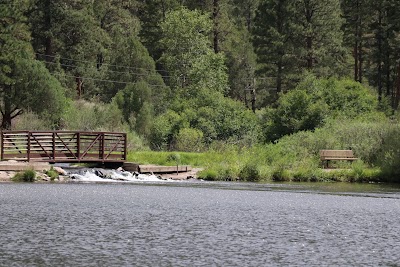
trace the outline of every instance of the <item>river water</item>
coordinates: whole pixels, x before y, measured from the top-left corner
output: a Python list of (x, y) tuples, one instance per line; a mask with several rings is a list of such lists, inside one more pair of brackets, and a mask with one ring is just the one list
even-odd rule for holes
[(0, 266), (400, 266), (400, 188), (378, 185), (325, 184), (257, 184), (189, 182), (163, 183), (118, 183), (22, 184), (0, 183)]

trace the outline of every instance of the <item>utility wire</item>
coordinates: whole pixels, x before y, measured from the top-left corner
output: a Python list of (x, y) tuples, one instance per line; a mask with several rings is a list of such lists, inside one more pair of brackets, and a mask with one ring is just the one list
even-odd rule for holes
[[(149, 74), (139, 73), (132, 72), (128, 71), (128, 72), (117, 71), (109, 69), (105, 70), (107, 72), (122, 74), (133, 74), (139, 76), (149, 76)], [(64, 67), (77, 68), (80, 66), (74, 65), (61, 63), (53, 62), (49, 62), (42, 60), (38, 59), (41, 61), (47, 63), (45, 64), (58, 65), (62, 66)], [(172, 78), (172, 76), (165, 76), (159, 75), (163, 78)]]
[[(133, 82), (118, 81), (114, 80), (100, 79), (96, 78), (88, 77), (77, 76), (64, 74), (65, 75), (59, 74), (58, 75), (58, 76), (62, 76), (74, 78), (79, 78), (85, 80), (90, 80), (102, 82), (116, 83), (121, 84), (133, 84)], [(156, 87), (165, 87), (167, 86), (161, 85), (148, 84), (149, 86)]]
[[(167, 73), (169, 72), (165, 70), (149, 69), (137, 67), (124, 66), (120, 65), (104, 63), (102, 63), (102, 65), (116, 67), (130, 69), (143, 70), (150, 71), (163, 72)], [(53, 58), (59, 58), (63, 60), (73, 61), (83, 63), (98, 64), (91, 61), (79, 60), (68, 58), (53, 56), (40, 53), (35, 53), (36, 55)]]

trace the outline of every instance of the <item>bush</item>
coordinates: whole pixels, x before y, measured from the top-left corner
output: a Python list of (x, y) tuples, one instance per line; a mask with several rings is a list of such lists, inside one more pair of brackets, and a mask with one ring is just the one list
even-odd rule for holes
[(184, 128), (179, 130), (179, 133), (175, 136), (176, 148), (176, 149), (180, 151), (193, 152), (198, 152), (202, 150), (203, 148), (203, 132), (197, 129), (189, 128)]
[(36, 172), (33, 170), (27, 170), (23, 172), (19, 172), (14, 175), (14, 177), (12, 177), (12, 180), (16, 182), (34, 182), (36, 177)]
[(97, 101), (90, 102), (83, 100), (78, 100), (70, 103), (66, 111), (63, 115), (63, 119), (62, 128), (70, 130), (91, 131), (120, 131), (124, 128), (122, 112), (117, 107), (116, 103), (105, 104)]
[(255, 182), (260, 181), (260, 172), (257, 165), (255, 163), (249, 162), (247, 163), (246, 163), (240, 171), (239, 176), (240, 179), (246, 181)]
[(59, 173), (52, 168), (50, 170), (46, 171), (46, 175), (49, 176), (51, 181), (55, 181), (54, 180), (59, 178)]
[(267, 110), (264, 116), (265, 132), (266, 140), (273, 141), (278, 139), (283, 136), (305, 130), (313, 130), (318, 127), (322, 127), (328, 118), (358, 118), (377, 111), (383, 108), (379, 107), (376, 95), (370, 90), (359, 83), (350, 80), (324, 79), (318, 79), (313, 76), (307, 76), (296, 88), (281, 96), (276, 109)]
[(198, 173), (198, 177), (201, 179), (207, 180), (209, 181), (213, 181), (217, 180), (218, 174), (219, 173), (215, 170), (211, 169), (206, 169), (208, 170), (204, 170)]

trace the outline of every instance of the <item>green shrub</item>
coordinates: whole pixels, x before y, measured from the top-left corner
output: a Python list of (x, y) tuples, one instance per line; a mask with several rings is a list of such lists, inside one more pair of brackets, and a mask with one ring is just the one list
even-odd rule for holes
[(291, 176), (288, 170), (287, 170), (282, 166), (278, 166), (273, 169), (272, 175), (271, 177), (272, 181), (277, 182), (289, 181), (291, 180)]
[(180, 151), (193, 152), (198, 152), (202, 150), (203, 148), (203, 132), (197, 129), (189, 128), (184, 128), (179, 130), (179, 132), (175, 137), (175, 143), (176, 149)]
[(54, 180), (59, 178), (59, 173), (52, 168), (50, 170), (46, 171), (46, 175), (49, 176), (51, 181), (55, 181)]
[(218, 174), (219, 173), (215, 170), (211, 169), (207, 169), (198, 173), (198, 177), (201, 179), (207, 180), (209, 181), (213, 181), (217, 180)]
[(36, 177), (36, 172), (33, 170), (27, 170), (23, 172), (19, 172), (15, 174), (12, 178), (13, 181), (18, 182), (34, 182)]
[(252, 162), (247, 162), (240, 171), (239, 176), (240, 179), (245, 181), (254, 182), (260, 181), (260, 172), (257, 165), (256, 164)]

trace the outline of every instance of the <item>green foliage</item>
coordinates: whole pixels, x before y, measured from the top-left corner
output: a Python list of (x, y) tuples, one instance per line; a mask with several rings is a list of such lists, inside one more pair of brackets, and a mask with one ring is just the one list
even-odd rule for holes
[(54, 181), (54, 180), (59, 178), (59, 173), (52, 168), (50, 170), (46, 171), (46, 175), (50, 177), (50, 181)]
[(151, 88), (145, 81), (140, 81), (139, 83), (127, 85), (123, 90), (119, 91), (115, 98), (115, 101), (119, 108), (122, 112), (124, 119), (130, 126), (132, 130), (134, 130), (146, 138), (150, 133), (151, 122), (153, 118), (153, 108), (151, 96), (152, 94)]
[(171, 153), (173, 154), (169, 154), (167, 157), (167, 161), (173, 162), (175, 166), (176, 165), (178, 166), (180, 163), (181, 162), (181, 158), (180, 154), (176, 153)]
[(160, 115), (161, 116), (156, 117), (152, 125), (150, 137), (150, 145), (152, 149), (161, 150), (168, 149), (172, 142), (175, 131), (176, 133), (177, 126), (181, 121), (181, 116), (173, 111), (170, 110), (165, 113)]
[(290, 90), (294, 82), (306, 71), (312, 72), (319, 77), (326, 77), (347, 75), (348, 70), (346, 64), (347, 59), (346, 52), (342, 45), (343, 34), (341, 30), (342, 22), (340, 4), (340, 0), (310, 0), (288, 1), (262, 0), (256, 13), (253, 31), (253, 41), (263, 75), (274, 78), (278, 93)]
[(264, 119), (267, 123), (266, 132), (266, 139), (273, 141), (285, 135), (304, 130), (313, 130), (323, 125), (330, 118), (353, 118), (365, 116), (378, 110), (378, 103), (375, 95), (367, 88), (356, 82), (348, 80), (324, 79), (317, 79), (313, 76), (306, 76), (304, 80), (294, 90), (282, 95), (278, 102), (278, 107), (266, 113)]
[(242, 180), (252, 182), (256, 182), (260, 180), (260, 170), (259, 172), (258, 167), (255, 163), (251, 162), (247, 162), (242, 168), (239, 173), (239, 178)]
[(12, 177), (12, 181), (19, 182), (34, 182), (36, 177), (36, 172), (33, 170), (25, 170), (27, 171), (17, 173)]
[(209, 181), (214, 181), (218, 180), (218, 171), (213, 169), (209, 169), (201, 171), (198, 175), (199, 178), (202, 179)]
[(28, 7), (28, 1), (21, 0), (8, 4), (5, 3), (0, 6), (0, 17), (3, 18), (0, 24), (0, 49), (2, 52), (0, 56), (0, 106), (2, 117), (2, 123), (1, 128), (10, 130), (13, 119), (20, 115), (25, 111), (30, 110), (35, 112), (46, 119), (52, 120), (56, 124), (60, 117), (63, 111), (63, 104), (65, 101), (63, 89), (58, 81), (53, 77), (42, 63), (34, 59), (34, 53), (30, 42), (30, 33), (28, 29), (24, 15)]
[(215, 54), (211, 49), (208, 34), (211, 30), (211, 21), (208, 14), (203, 14), (196, 10), (192, 11), (185, 8), (180, 9), (168, 12), (165, 19), (161, 24), (163, 36), (161, 40), (165, 50), (160, 60), (171, 75), (170, 84), (176, 96), (189, 98), (197, 96), (198, 91), (206, 90), (216, 92), (224, 92), (227, 87), (227, 79), (226, 68), (224, 64), (224, 57), (222, 53)]
[(11, 130), (26, 130), (28, 129), (33, 131), (38, 130), (46, 130), (54, 128), (52, 127), (52, 123), (39, 117), (37, 114), (29, 111), (28, 111), (15, 118)]
[(71, 130), (94, 131), (121, 131), (124, 129), (123, 120), (121, 112), (114, 103), (108, 104), (96, 103), (95, 101), (91, 102), (83, 100), (79, 100), (77, 101), (71, 101), (66, 111), (63, 115), (63, 128)]
[(201, 130), (190, 128), (184, 128), (179, 130), (179, 133), (175, 136), (176, 149), (180, 151), (193, 152), (198, 152), (202, 150), (203, 148), (203, 134)]

